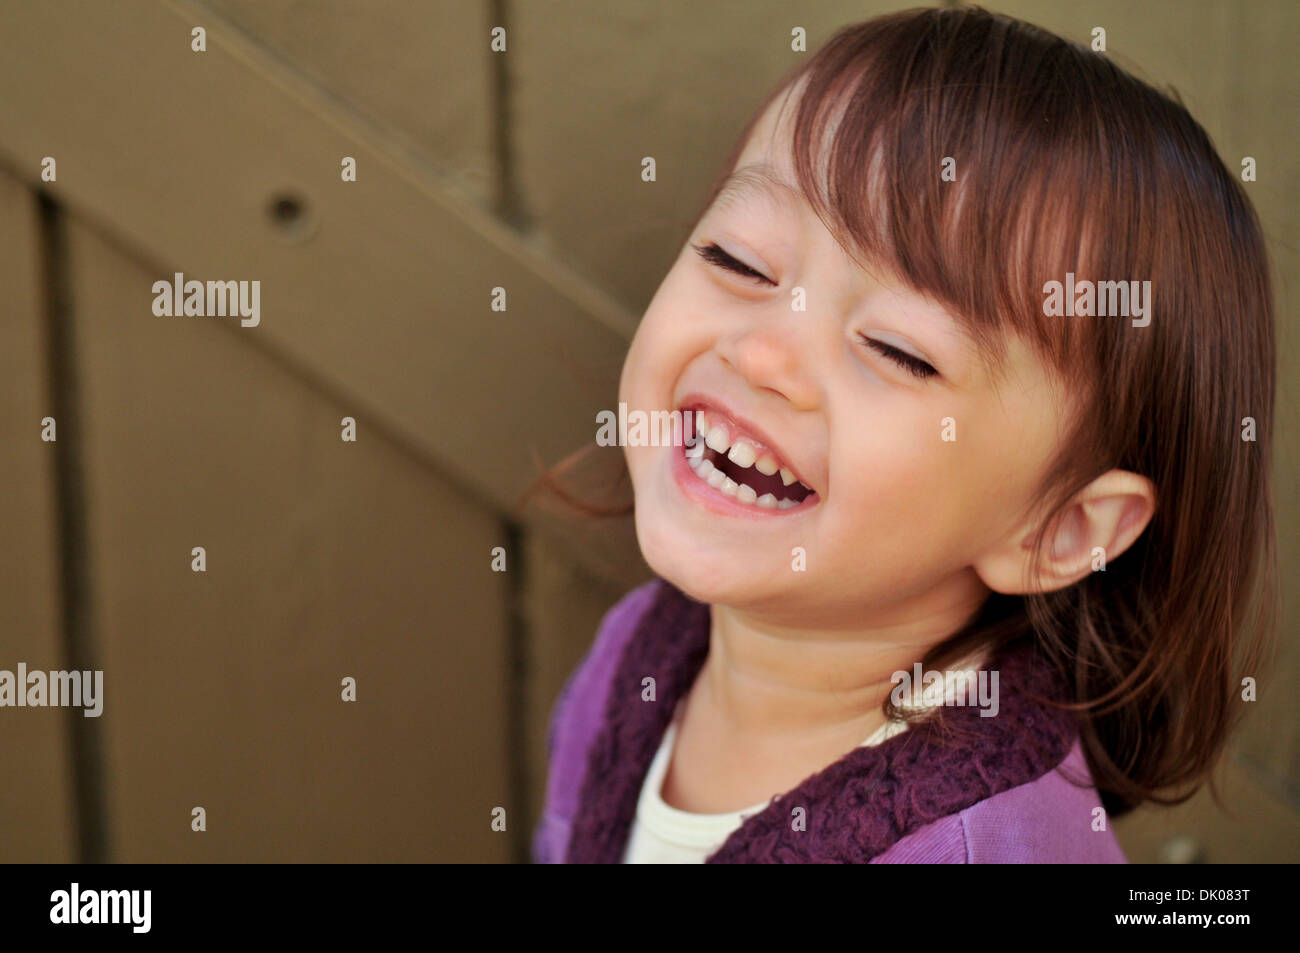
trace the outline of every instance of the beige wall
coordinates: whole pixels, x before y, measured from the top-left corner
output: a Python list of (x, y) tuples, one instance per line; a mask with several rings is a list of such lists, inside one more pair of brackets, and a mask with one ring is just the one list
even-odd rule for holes
[[(105, 716), (78, 737), (58, 711), (8, 713), (0, 739), (0, 762), (25, 766), (0, 778), (0, 860), (63, 860), (79, 856), (75, 764), (88, 743), (99, 750), (107, 856), (121, 860), (501, 860), (521, 858), (542, 796), (550, 705), (608, 606), (644, 574), (627, 525), (610, 528), (532, 516), (511, 536), (511, 506), (531, 478), (534, 455), (552, 461), (589, 440), (594, 411), (612, 406), (623, 348), (749, 109), (793, 62), (789, 29), (804, 26), (813, 49), (840, 25), (909, 3), (731, 1), (703, 4), (592, 0), (505, 4), (509, 55), (488, 53), (491, 3), (328, 0), (268, 4), (253, 0), (126, 0), (120, 3), (12, 4), (0, 8), (0, 84), (34, 95), (0, 97), (0, 261), (5, 467), (0, 658), (53, 668), (64, 653), (67, 559), (88, 573), (85, 629), (109, 681)], [(1112, 57), (1158, 84), (1175, 85), (1231, 165), (1255, 155), (1261, 171), (1251, 188), (1277, 259), (1283, 359), (1280, 411), (1296, 406), (1296, 235), (1294, 127), (1278, 120), (1298, 90), (1288, 42), (1300, 24), (1294, 3), (987, 3), (1080, 40), (1103, 25)], [(1296, 607), (1290, 602), (1277, 672), (1225, 766), (1230, 817), (1201, 796), (1177, 809), (1142, 811), (1119, 825), (1132, 859), (1157, 859), (1174, 837), (1191, 837), (1209, 860), (1300, 860), (1300, 709), (1284, 687), (1299, 674)], [(54, 475), (59, 447), (39, 441), (39, 424), (61, 383), (51, 380), (36, 188), (62, 207), (67, 240), (59, 271), (72, 296), (70, 365), (78, 392), (84, 543), (60, 544), (64, 521)], [(150, 285), (178, 269), (198, 278), (260, 278), (263, 324), (153, 317)], [(1284, 581), (1294, 581), (1300, 525), (1296, 421), (1286, 414), (1280, 424), (1278, 495)], [(304, 201), (309, 224), (295, 234), (275, 226), (266, 209), (284, 193)], [(491, 571), (491, 549), (514, 538), (506, 574)], [(340, 157), (358, 158), (358, 182), (340, 182)], [(58, 181), (40, 183), (40, 158), (57, 157)], [(658, 159), (658, 182), (639, 181), (643, 155)], [(343, 415), (358, 419), (356, 444), (338, 439)], [(207, 547), (207, 573), (190, 571), (191, 547)], [(344, 675), (358, 679), (358, 702), (338, 698)], [(208, 832), (190, 831), (192, 807), (207, 808)], [(190, 51), (192, 27), (207, 29), (208, 52)], [(489, 827), (496, 806), (509, 808), (506, 833)], [(494, 287), (508, 291), (506, 312), (489, 308)]]

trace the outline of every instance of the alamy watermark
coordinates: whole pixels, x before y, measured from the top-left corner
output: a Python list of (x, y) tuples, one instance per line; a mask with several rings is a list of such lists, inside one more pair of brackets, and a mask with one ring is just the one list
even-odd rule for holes
[[(642, 410), (628, 410), (626, 403), (619, 402), (618, 411), (602, 410), (596, 414), (597, 431), (596, 442), (599, 446), (693, 446), (703, 439), (698, 436), (701, 412), (695, 411), (693, 420), (690, 411)], [(688, 418), (692, 426), (687, 427)]]
[(100, 890), (82, 889), (78, 882), (72, 882), (68, 890), (57, 890), (51, 893), (50, 923), (58, 925), (94, 924), (99, 925), (111, 924), (130, 925), (134, 933), (148, 933), (151, 928), (151, 889), (115, 890)]
[(103, 671), (56, 671), (28, 670), (25, 662), (19, 662), (16, 671), (0, 670), (0, 707), (84, 707), (83, 717), (99, 717), (103, 709)]
[(942, 706), (976, 706), (980, 708), (980, 717), (994, 717), (999, 709), (999, 671), (966, 669), (953, 671), (924, 671), (920, 662), (914, 664), (912, 672), (901, 670), (894, 672), (890, 678), (895, 687), (890, 692), (891, 703), (897, 708), (926, 708)]
[(1047, 316), (1108, 316), (1131, 317), (1133, 327), (1145, 327), (1150, 324), (1152, 301), (1151, 281), (1076, 281), (1074, 273), (1068, 272), (1064, 283), (1053, 280), (1046, 282), (1043, 287), (1044, 296), (1043, 313)]
[(153, 283), (152, 291), (155, 296), (152, 309), (155, 316), (240, 316), (242, 327), (256, 327), (260, 322), (260, 280), (243, 280), (211, 281), (185, 280), (182, 272), (176, 272), (171, 282), (160, 280)]

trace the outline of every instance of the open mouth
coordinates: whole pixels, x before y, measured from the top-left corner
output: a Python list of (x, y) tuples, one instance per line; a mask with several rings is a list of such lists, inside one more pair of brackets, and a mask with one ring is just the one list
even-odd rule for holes
[(789, 466), (769, 448), (745, 433), (733, 422), (710, 410), (697, 409), (695, 414), (687, 414), (699, 428), (695, 438), (683, 448), (686, 461), (697, 478), (741, 503), (765, 509), (793, 509), (816, 497), (815, 491), (799, 480)]

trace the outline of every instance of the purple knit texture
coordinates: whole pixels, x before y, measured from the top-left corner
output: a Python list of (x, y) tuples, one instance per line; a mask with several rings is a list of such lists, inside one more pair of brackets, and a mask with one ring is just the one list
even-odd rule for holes
[[(706, 862), (865, 863), (910, 833), (1001, 792), (1040, 778), (1063, 761), (1078, 734), (1073, 715), (1041, 699), (1064, 697), (1064, 686), (1026, 642), (997, 653), (985, 667), (999, 672), (999, 707), (997, 716), (982, 718), (976, 706), (945, 706), (931, 722), (912, 727), (877, 746), (859, 748), (771, 802), (765, 810), (747, 819)], [(709, 653), (710, 609), (663, 582), (624, 648), (610, 687), (604, 722), (591, 746), (565, 859), (571, 863), (619, 863), (625, 850), (642, 785), (677, 704), (687, 694)], [(806, 831), (792, 830), (792, 811), (796, 806), (806, 809)], [(642, 702), (643, 678), (655, 678), (656, 701)]]

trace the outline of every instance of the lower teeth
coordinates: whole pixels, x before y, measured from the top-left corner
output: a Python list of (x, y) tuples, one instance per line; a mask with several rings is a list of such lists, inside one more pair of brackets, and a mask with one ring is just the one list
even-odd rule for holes
[(746, 484), (739, 483), (729, 477), (709, 460), (704, 458), (702, 444), (696, 444), (700, 451), (695, 453), (695, 448), (687, 448), (686, 457), (688, 464), (699, 478), (713, 487), (721, 490), (741, 502), (767, 509), (788, 509), (799, 505), (799, 501), (787, 498), (778, 499), (773, 493), (765, 493), (760, 497), (754, 489)]

